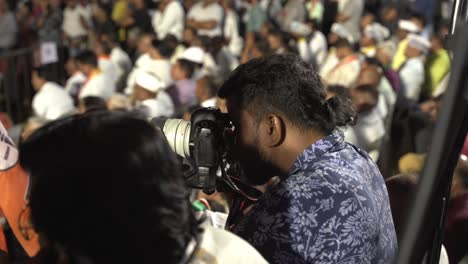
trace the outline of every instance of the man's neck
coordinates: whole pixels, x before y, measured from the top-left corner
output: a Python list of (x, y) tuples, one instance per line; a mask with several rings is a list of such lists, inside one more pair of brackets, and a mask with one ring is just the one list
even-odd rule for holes
[(283, 175), (289, 174), (288, 173), (296, 161), (299, 156), (310, 146), (325, 137), (325, 135), (311, 131), (301, 131), (295, 130), (291, 131), (287, 139), (284, 139), (288, 141), (283, 144), (288, 147), (281, 151), (281, 153), (278, 153), (277, 162), (275, 162)]

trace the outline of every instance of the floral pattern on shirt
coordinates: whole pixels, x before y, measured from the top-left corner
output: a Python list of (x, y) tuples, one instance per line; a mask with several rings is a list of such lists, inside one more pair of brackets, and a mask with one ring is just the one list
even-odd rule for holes
[(377, 167), (365, 152), (345, 142), (341, 132), (335, 132), (310, 146), (298, 157), (287, 176), (282, 178), (280, 182), (262, 197), (257, 204), (233, 230), (237, 234), (250, 242), (270, 263), (391, 263), (397, 249), (397, 242), (387, 192), (383, 178)]

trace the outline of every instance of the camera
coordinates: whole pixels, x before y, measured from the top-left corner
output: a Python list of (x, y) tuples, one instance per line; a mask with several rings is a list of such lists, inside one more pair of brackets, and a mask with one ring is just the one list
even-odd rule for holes
[(186, 163), (184, 174), (189, 187), (201, 189), (206, 193), (211, 194), (216, 190), (217, 182), (222, 178), (226, 168), (227, 146), (233, 141), (232, 132), (234, 128), (227, 115), (222, 113), (218, 108), (201, 108), (192, 113), (191, 123), (180, 119), (155, 118), (151, 120), (154, 125), (162, 130), (172, 150), (180, 156), (185, 158)]

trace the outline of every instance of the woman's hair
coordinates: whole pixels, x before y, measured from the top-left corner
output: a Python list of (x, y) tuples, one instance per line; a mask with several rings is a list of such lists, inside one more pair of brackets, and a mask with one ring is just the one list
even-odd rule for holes
[(188, 198), (189, 192), (179, 168), (179, 164), (161, 132), (153, 127), (145, 120), (133, 114), (121, 112), (98, 112), (89, 114), (71, 117), (51, 123), (37, 131), (20, 146), (20, 163), (31, 175), (29, 198), (33, 224), (35, 228), (53, 248), (62, 248), (72, 257), (84, 257), (95, 263), (179, 263), (184, 256), (189, 242), (198, 232), (198, 223), (193, 216)]
[(326, 92), (320, 79), (313, 67), (295, 55), (286, 54), (284, 55), (273, 55), (269, 57), (254, 59), (238, 67), (231, 75), (221, 88), (219, 92), (219, 97), (226, 98), (231, 96), (235, 97), (241, 108), (251, 110), (257, 120), (269, 112), (280, 114), (297, 127), (304, 129), (314, 129), (326, 134), (332, 133), (335, 128), (352, 124), (355, 120), (355, 114), (350, 99), (339, 95), (326, 100)]

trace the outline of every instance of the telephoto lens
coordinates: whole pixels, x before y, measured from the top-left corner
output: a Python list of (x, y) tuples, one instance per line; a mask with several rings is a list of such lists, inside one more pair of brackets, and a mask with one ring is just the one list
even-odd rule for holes
[(181, 119), (154, 118), (151, 121), (155, 126), (160, 128), (164, 134), (172, 150), (179, 155), (185, 158), (190, 158), (190, 135), (191, 123)]

